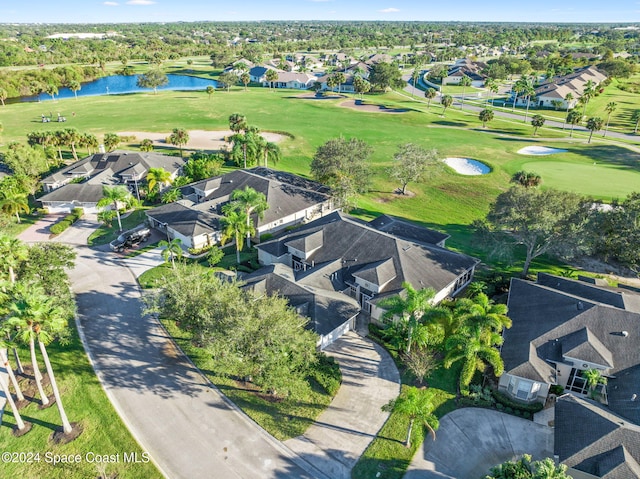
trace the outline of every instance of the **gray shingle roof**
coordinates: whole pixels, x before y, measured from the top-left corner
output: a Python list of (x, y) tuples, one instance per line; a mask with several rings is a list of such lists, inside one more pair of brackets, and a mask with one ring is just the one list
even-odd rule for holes
[(436, 245), (449, 238), (450, 235), (428, 228), (418, 226), (407, 221), (384, 214), (372, 220), (368, 224), (373, 228), (407, 240)]
[(407, 241), (377, 230), (338, 212), (334, 212), (299, 228), (284, 236), (261, 244), (256, 247), (277, 257), (287, 253), (286, 244), (293, 240), (307, 236), (320, 230), (324, 230), (324, 244), (308, 258), (307, 262), (314, 261), (314, 268), (303, 273), (296, 273), (305, 278), (316, 273), (316, 268), (320, 268), (327, 264), (340, 264), (341, 277), (346, 281), (353, 281), (353, 274), (368, 265), (391, 260), (397, 275), (384, 290), (384, 292), (398, 291), (402, 289), (402, 282), (407, 281), (417, 288), (432, 287), (437, 291), (442, 290), (454, 281), (463, 273), (478, 263), (477, 259), (429, 244)]
[(156, 220), (161, 223), (168, 223), (170, 228), (187, 237), (195, 237), (219, 229), (219, 216), (213, 213), (192, 208), (178, 202), (174, 202), (151, 209), (146, 212), (147, 216)]
[[(609, 406), (612, 411), (636, 423), (640, 423), (640, 402), (628, 400), (635, 394), (640, 395), (640, 314), (598, 302), (555, 289), (556, 281), (553, 287), (517, 279), (512, 279), (508, 303), (512, 327), (504, 332), (504, 343), (501, 350), (506, 372), (517, 376), (555, 384), (554, 367), (549, 363), (561, 361), (565, 346), (579, 359), (600, 363), (608, 363), (612, 366), (605, 372), (609, 377), (607, 389)], [(590, 289), (583, 289), (593, 297), (600, 297), (591, 290), (596, 286), (588, 285)], [(565, 278), (557, 278), (561, 286), (566, 285)], [(545, 282), (552, 283), (551, 278), (541, 275)]]
[(296, 284), (293, 272), (288, 266), (281, 264), (274, 264), (263, 268), (242, 278), (246, 288), (271, 295), (277, 294), (286, 298), (291, 306), (297, 309), (299, 313), (309, 318), (308, 327), (320, 335), (326, 335), (359, 313), (361, 307), (354, 299), (344, 295), (318, 288)]
[(97, 203), (103, 196), (102, 186), (85, 183), (79, 184), (69, 184), (62, 188), (59, 188), (37, 199), (41, 202), (62, 202), (69, 203), (74, 202), (87, 204)]
[(593, 401), (567, 394), (558, 398), (555, 408), (555, 452), (561, 462), (570, 467), (598, 477), (621, 479), (637, 479), (640, 475), (638, 464), (640, 460), (640, 427), (630, 423)]

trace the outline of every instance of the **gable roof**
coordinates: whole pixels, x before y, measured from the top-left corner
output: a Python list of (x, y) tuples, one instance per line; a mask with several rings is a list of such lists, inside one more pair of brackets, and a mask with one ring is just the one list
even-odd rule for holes
[(631, 424), (594, 401), (580, 398), (570, 394), (566, 394), (558, 398), (555, 408), (555, 449), (554, 453), (559, 456), (561, 462), (570, 467), (598, 477), (616, 479), (637, 479), (640, 475), (640, 426)]
[(282, 257), (287, 251), (287, 244), (293, 240), (305, 237), (323, 230), (324, 244), (305, 260), (314, 267), (302, 272), (296, 272), (296, 277), (311, 283), (312, 278), (319, 280), (327, 274), (323, 269), (329, 265), (342, 281), (353, 281), (358, 272), (372, 279), (382, 280), (390, 275), (390, 271), (395, 270), (396, 274), (382, 292), (390, 294), (402, 290), (402, 282), (407, 281), (417, 288), (432, 287), (437, 291), (441, 291), (453, 282), (463, 273), (477, 264), (477, 259), (430, 244), (408, 241), (375, 229), (339, 212), (335, 212), (302, 226), (282, 237), (262, 243), (256, 247), (276, 257)]
[(298, 313), (309, 318), (308, 328), (321, 335), (326, 335), (359, 313), (361, 307), (352, 297), (315, 287), (305, 286), (297, 284), (292, 269), (284, 264), (272, 264), (241, 278), (245, 284), (243, 288), (252, 290), (256, 293), (264, 293), (270, 295), (277, 294), (286, 298), (291, 306), (296, 309)]
[[(513, 326), (504, 332), (504, 341), (501, 352), (506, 372), (515, 376), (555, 384), (555, 363), (564, 361), (565, 354), (578, 360), (609, 366), (605, 373), (610, 378), (607, 389), (609, 409), (635, 423), (640, 423), (640, 402), (628, 400), (635, 394), (639, 394), (640, 376), (640, 313), (598, 302), (590, 298), (610, 299), (609, 295), (592, 291), (601, 287), (590, 285), (584, 288), (575, 280), (541, 275), (537, 283), (512, 278), (508, 302), (509, 316), (512, 320)], [(575, 293), (582, 292), (585, 296), (569, 293), (555, 287), (568, 289)], [(553, 287), (541, 283), (554, 283)]]
[(44, 203), (49, 202), (59, 202), (70, 203), (74, 202), (86, 204), (96, 203), (104, 197), (103, 192), (102, 185), (97, 185), (86, 183), (73, 183), (57, 189), (39, 198), (37, 200)]
[(183, 166), (184, 162), (182, 158), (152, 153), (142, 153), (119, 150), (109, 153), (100, 153), (89, 156), (74, 163), (44, 178), (40, 183), (47, 184), (52, 184), (69, 181), (75, 177), (82, 176), (88, 176), (92, 178), (103, 173), (107, 173), (103, 177), (106, 185), (123, 180), (123, 176), (130, 175), (134, 172), (138, 174), (137, 179), (144, 177), (150, 168), (163, 168), (173, 174)]
[(174, 202), (148, 210), (145, 214), (161, 223), (167, 223), (170, 228), (184, 236), (189, 237), (195, 237), (220, 229), (219, 222), (219, 216), (206, 210), (192, 208), (180, 202)]
[(597, 85), (604, 81), (607, 77), (594, 66), (585, 66), (577, 69), (566, 75), (554, 77), (544, 82), (535, 89), (535, 95), (538, 97), (547, 97), (560, 99), (564, 99), (567, 93), (572, 93), (575, 99), (579, 98), (583, 93), (585, 84), (590, 80)]

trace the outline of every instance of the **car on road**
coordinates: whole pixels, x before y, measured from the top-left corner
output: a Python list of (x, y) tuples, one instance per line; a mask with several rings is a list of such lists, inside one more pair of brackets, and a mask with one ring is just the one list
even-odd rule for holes
[(151, 235), (150, 229), (146, 227), (141, 227), (126, 231), (121, 234), (114, 240), (110, 242), (110, 249), (116, 252), (121, 252), (128, 248), (146, 242)]

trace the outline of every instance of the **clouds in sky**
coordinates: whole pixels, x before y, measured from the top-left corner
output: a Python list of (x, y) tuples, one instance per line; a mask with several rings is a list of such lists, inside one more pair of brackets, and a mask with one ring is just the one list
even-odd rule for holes
[(379, 10), (377, 10), (381, 13), (395, 13), (400, 11), (400, 10), (396, 8), (390, 7), (391, 8), (387, 8)]
[(126, 2), (129, 5), (143, 5), (141, 6), (152, 5), (156, 3), (157, 2), (150, 0), (130, 0)]
[(118, 6), (119, 4), (119, 3), (112, 1), (107, 1), (103, 2), (103, 5), (108, 6)]

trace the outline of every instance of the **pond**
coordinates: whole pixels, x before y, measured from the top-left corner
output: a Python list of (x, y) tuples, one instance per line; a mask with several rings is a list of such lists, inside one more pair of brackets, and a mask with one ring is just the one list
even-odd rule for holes
[[(77, 96), (91, 96), (115, 94), (126, 94), (142, 92), (151, 92), (153, 89), (137, 87), (137, 83), (138, 75), (132, 75), (128, 76), (122, 75), (115, 75), (100, 78), (91, 82), (82, 84), (81, 89), (77, 91)], [(169, 81), (165, 86), (158, 87), (158, 90), (205, 90), (207, 86), (217, 86), (217, 82), (203, 78), (183, 75), (168, 74), (167, 77)], [(60, 88), (56, 99), (74, 98), (74, 92), (68, 88)], [(23, 97), (21, 101), (40, 101), (51, 100), (51, 96), (45, 93), (43, 93), (38, 96), (28, 97)]]
[(442, 161), (461, 175), (482, 175), (490, 173), (491, 169), (488, 165), (476, 160), (465, 158), (446, 158)]

